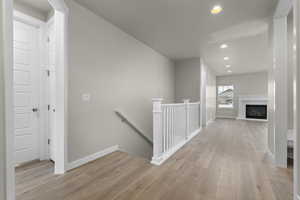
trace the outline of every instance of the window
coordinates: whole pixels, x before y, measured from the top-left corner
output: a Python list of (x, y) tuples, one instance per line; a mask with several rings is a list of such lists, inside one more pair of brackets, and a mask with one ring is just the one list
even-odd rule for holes
[(218, 86), (217, 93), (218, 91), (217, 98), (217, 103), (219, 108), (233, 108), (233, 102), (234, 90), (234, 86), (232, 85), (220, 85), (222, 86)]

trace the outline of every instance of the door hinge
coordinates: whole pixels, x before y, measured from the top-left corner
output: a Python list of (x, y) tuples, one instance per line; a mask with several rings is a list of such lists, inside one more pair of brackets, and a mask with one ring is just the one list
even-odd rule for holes
[(50, 141), (52, 140), (48, 139), (48, 145), (50, 145)]
[(46, 70), (47, 75), (49, 78), (50, 74), (50, 70)]
[(48, 110), (49, 112), (50, 110), (50, 104), (47, 106)]

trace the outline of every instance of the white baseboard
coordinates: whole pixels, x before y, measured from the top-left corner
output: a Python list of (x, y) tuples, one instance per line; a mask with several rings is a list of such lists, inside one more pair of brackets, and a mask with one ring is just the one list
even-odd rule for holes
[(216, 119), (207, 121), (206, 126), (207, 126), (215, 121), (215, 120)]
[(216, 116), (217, 119), (235, 119), (237, 118), (233, 116), (229, 116), (223, 115), (225, 116), (221, 115)]
[(269, 150), (267, 152), (273, 164), (275, 163), (275, 158), (273, 153)]
[(268, 120), (262, 119), (257, 119), (243, 118), (238, 117), (235, 119), (240, 120), (253, 121), (264, 122), (268, 122)]
[(110, 147), (105, 149), (101, 151), (85, 157), (72, 162), (68, 164), (68, 170), (69, 170), (80, 167), (81, 166), (95, 160), (100, 158), (104, 156), (119, 150), (119, 146), (117, 145)]
[(198, 129), (192, 133), (190, 135), (187, 139), (181, 142), (175, 146), (167, 152), (165, 153), (161, 156), (157, 158), (152, 157), (151, 164), (158, 165), (158, 166), (162, 164), (175, 153), (187, 143), (194, 137), (200, 133), (202, 129), (203, 128), (200, 128)]

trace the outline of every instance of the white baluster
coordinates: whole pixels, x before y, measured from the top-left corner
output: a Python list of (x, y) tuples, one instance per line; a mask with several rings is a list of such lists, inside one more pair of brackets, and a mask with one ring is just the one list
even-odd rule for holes
[(167, 128), (166, 119), (167, 121), (166, 114), (166, 107), (163, 107), (163, 152), (166, 152), (166, 132)]
[(167, 150), (171, 149), (170, 148), (170, 107), (168, 107), (167, 110), (167, 128), (168, 126), (167, 131)]
[(183, 101), (185, 105), (186, 122), (186, 128), (185, 137), (187, 140), (190, 133), (190, 125), (189, 112), (190, 108), (189, 110), (189, 101), (191, 100), (187, 99), (184, 99)]
[(172, 110), (172, 147), (174, 147), (174, 143), (175, 133), (175, 126), (174, 117), (174, 113), (175, 107), (173, 107)]

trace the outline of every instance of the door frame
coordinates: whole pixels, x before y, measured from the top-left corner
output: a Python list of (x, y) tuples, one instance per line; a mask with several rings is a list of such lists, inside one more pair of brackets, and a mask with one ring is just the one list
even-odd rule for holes
[(299, 136), (300, 130), (300, 113), (299, 115), (300, 109), (300, 17), (300, 4), (299, 0), (292, 0), (293, 5), (294, 23), (294, 38), (296, 43), (296, 47), (294, 51), (294, 61), (295, 59), (294, 67), (295, 71), (294, 76), (294, 86), (295, 84), (294, 93), (294, 131), (295, 136), (294, 153), (294, 200), (300, 200), (300, 167), (299, 163), (300, 159), (300, 134)]
[[(64, 0), (48, 0), (54, 9), (55, 24), (56, 50), (57, 54), (55, 58), (57, 68), (58, 66), (56, 85), (58, 94), (56, 98), (57, 104), (56, 122), (57, 122), (56, 132), (58, 136), (56, 140), (56, 152), (57, 158), (54, 170), (55, 174), (63, 174), (68, 169), (67, 146), (67, 132), (68, 128), (67, 124), (68, 110), (67, 100), (68, 90), (68, 37), (68, 18), (69, 12)], [(0, 148), (4, 148), (6, 165), (4, 181), (5, 181), (5, 196), (6, 200), (15, 200), (16, 197), (15, 192), (15, 187), (14, 144), (14, 128), (13, 105), (13, 46), (13, 22), (14, 18), (13, 13), (13, 0), (4, 0), (1, 2), (2, 6), (1, 18), (2, 17), (1, 31), (3, 31), (3, 38), (4, 45), (3, 50), (4, 76), (5, 114), (4, 112), (5, 120), (5, 146)]]
[(38, 56), (38, 83), (39, 87), (38, 96), (38, 106), (39, 110), (38, 127), (37, 129), (38, 133), (38, 143), (39, 159), (44, 160), (49, 159), (48, 145), (47, 142), (48, 138), (47, 109), (47, 99), (45, 98), (44, 91), (46, 90), (46, 86), (45, 82), (47, 81), (46, 72), (46, 66), (48, 66), (46, 58), (46, 37), (47, 39), (46, 30), (46, 23), (42, 21), (27, 15), (23, 13), (18, 11), (14, 11), (14, 20), (23, 23), (27, 25), (32, 26), (37, 29), (38, 35), (37, 58)]

